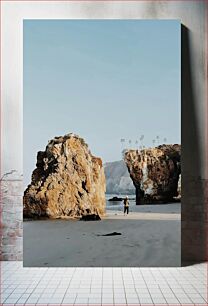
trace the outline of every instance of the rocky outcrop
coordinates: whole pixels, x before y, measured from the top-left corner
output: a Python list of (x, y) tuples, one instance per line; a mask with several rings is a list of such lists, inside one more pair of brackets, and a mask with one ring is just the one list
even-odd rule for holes
[(173, 145), (162, 145), (155, 148), (140, 150), (130, 150), (125, 153), (124, 159), (128, 168), (131, 177), (135, 187), (136, 187), (136, 204), (149, 203), (168, 203), (180, 198), (179, 191), (180, 193), (179, 179), (181, 171), (181, 166), (180, 162), (181, 158), (181, 146), (177, 144)]
[(45, 151), (38, 152), (36, 168), (33, 172), (31, 184), (27, 188), (24, 193), (23, 204), (24, 204), (23, 213), (24, 217), (34, 218), (43, 217), (56, 218), (81, 217), (94, 214), (100, 216), (105, 215), (105, 177), (101, 159), (93, 156), (89, 150), (87, 145), (83, 139), (73, 134), (68, 134), (64, 136), (56, 137), (48, 142)]
[(118, 202), (123, 201), (123, 198), (115, 196), (111, 198), (107, 201), (114, 202)]
[(109, 194), (125, 194), (123, 195), (130, 194), (134, 194), (135, 192), (135, 188), (131, 179), (127, 168), (126, 165), (123, 160), (119, 160), (121, 161), (109, 162), (108, 162), (104, 164), (104, 168), (106, 180), (106, 192)]
[(179, 177), (177, 191), (178, 195), (177, 196), (178, 199), (181, 199), (181, 175), (180, 173)]

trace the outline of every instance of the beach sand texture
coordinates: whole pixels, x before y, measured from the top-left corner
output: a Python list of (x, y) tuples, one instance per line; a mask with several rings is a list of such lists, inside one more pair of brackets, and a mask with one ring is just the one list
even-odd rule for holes
[[(180, 236), (181, 231), (180, 220), (180, 204), (172, 204), (170, 205), (156, 205), (150, 212), (150, 208), (144, 206), (135, 209), (144, 211), (140, 212), (130, 212), (129, 216), (124, 216), (122, 211), (108, 210), (106, 217), (99, 221), (50, 220), (34, 221), (24, 221), (24, 266), (41, 267), (119, 267), (130, 267), (181, 266), (180, 256), (181, 244)], [(102, 236), (114, 232), (119, 233), (122, 235), (108, 236)]]

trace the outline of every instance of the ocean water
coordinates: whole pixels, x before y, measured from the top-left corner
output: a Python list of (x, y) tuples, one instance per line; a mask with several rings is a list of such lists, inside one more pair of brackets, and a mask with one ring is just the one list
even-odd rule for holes
[[(181, 213), (181, 203), (176, 203), (160, 204), (136, 205), (135, 196), (135, 194), (131, 195), (128, 195), (129, 199), (129, 212), (142, 212), (161, 213)], [(108, 200), (113, 197), (116, 196), (120, 198), (124, 198), (125, 196), (126, 195), (114, 194), (106, 194), (106, 210), (117, 211), (123, 211), (124, 206), (123, 201), (117, 201), (113, 202)]]
[[(114, 197), (125, 198), (126, 195), (116, 194), (106, 194), (106, 209), (108, 210), (119, 211), (123, 211), (123, 205), (124, 207), (123, 201), (110, 201), (108, 200)], [(136, 200), (135, 194), (131, 194), (133, 195), (128, 195), (129, 199), (129, 204), (132, 209), (135, 208), (136, 204), (135, 198)]]

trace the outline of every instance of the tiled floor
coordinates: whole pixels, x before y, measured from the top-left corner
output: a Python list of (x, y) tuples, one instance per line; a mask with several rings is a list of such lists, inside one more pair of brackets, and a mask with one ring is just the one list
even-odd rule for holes
[(22, 268), (22, 262), (1, 262), (1, 305), (24, 304), (41, 304), (86, 305), (139, 305), (156, 304), (183, 305), (187, 304), (192, 305), (207, 305), (207, 264), (199, 264), (191, 266), (179, 268)]

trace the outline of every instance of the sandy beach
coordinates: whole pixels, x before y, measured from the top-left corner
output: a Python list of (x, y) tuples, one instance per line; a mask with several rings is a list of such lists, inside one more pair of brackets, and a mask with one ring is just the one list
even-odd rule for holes
[[(123, 211), (108, 209), (105, 217), (100, 221), (53, 220), (29, 221), (24, 221), (24, 266), (41, 267), (77, 267), (97, 267), (101, 266), (106, 267), (117, 267), (124, 266), (128, 267), (167, 266), (180, 266), (180, 234), (181, 230), (180, 223), (180, 204), (169, 204), (165, 205), (147, 205), (133, 208), (138, 211), (132, 212), (127, 216), (123, 216)], [(118, 235), (107, 236), (112, 233), (116, 233)]]
[(107, 213), (105, 217), (102, 218), (105, 220), (180, 220), (180, 214), (162, 213), (153, 213), (137, 212), (129, 213), (128, 215), (124, 215), (123, 212), (110, 210), (111, 211), (107, 211)]

